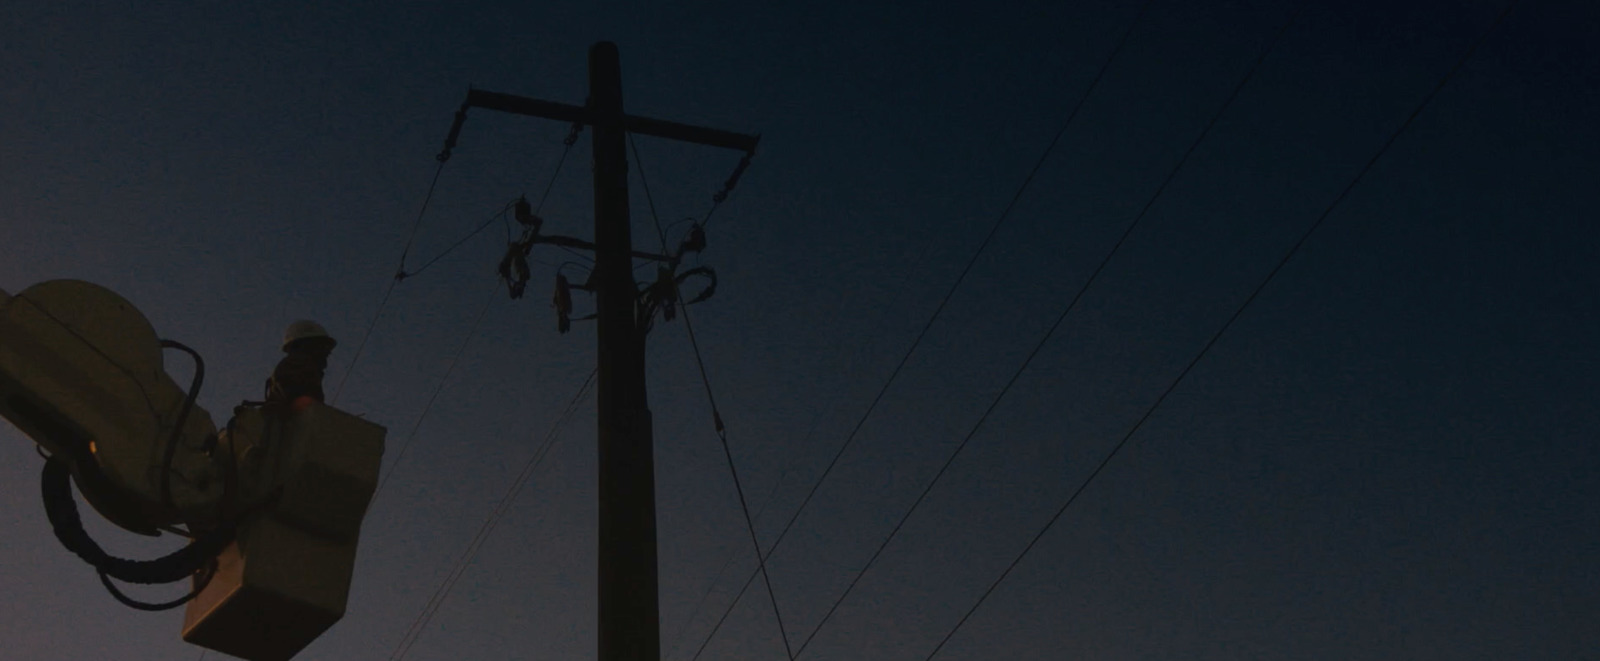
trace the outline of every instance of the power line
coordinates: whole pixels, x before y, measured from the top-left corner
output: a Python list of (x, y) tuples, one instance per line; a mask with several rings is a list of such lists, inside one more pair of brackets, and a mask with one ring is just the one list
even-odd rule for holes
[[(383, 487), (396, 470), (415, 438), (428, 413), (445, 386), (467, 345), (475, 334), (493, 301), (499, 286), (497, 282), (450, 363), (445, 373), (429, 398), (411, 431), (403, 443), (389, 472), (383, 475), (371, 499), (376, 500)], [(564, 141), (564, 148), (554, 168), (549, 181), (540, 198), (535, 214), (543, 207), (582, 128), (582, 124), (574, 124)], [(396, 283), (415, 273), (405, 273), (404, 264), (423, 214), (419, 214), (417, 222), (413, 227), (410, 237), (400, 259), (400, 267), (390, 284), (379, 307), (380, 313)], [(439, 158), (440, 164), (436, 172), (423, 206), (424, 212), (437, 182), (439, 173), (448, 157), (448, 145), (446, 150)], [(357, 350), (357, 354), (344, 378), (348, 378), (377, 320), (376, 314)], [(439, 259), (442, 255), (431, 260), (416, 272), (419, 272)], [(477, 229), (474, 234), (486, 227), (492, 219)], [(464, 239), (448, 250), (446, 254), (465, 241)], [(340, 386), (341, 391), (344, 383), (342, 379)], [(335, 399), (339, 396), (336, 390)], [(504, 214), (505, 208), (499, 213)]]
[(627, 133), (628, 145), (634, 156), (634, 164), (639, 174), (642, 188), (644, 192), (655, 230), (659, 239), (661, 253), (665, 255), (668, 251), (666, 234), (661, 222), (649, 188), (648, 182), (637, 145), (632, 133)]
[(390, 469), (380, 480), (371, 499), (374, 503), (388, 481), (398, 469), (405, 455), (418, 435), (419, 430), (437, 399), (448, 383), (449, 378), (458, 364), (467, 346), (475, 335), (481, 323), (487, 314), (499, 292), (499, 282), (497, 281), (456, 351), (443, 375), (430, 395), (406, 439), (402, 444)]
[(1191, 143), (1135, 217), (1073, 296), (1052, 325), (1030, 352), (909, 507), (827, 611), (816, 627), (800, 646), (801, 654), (822, 629), (918, 508), (1012, 388), (1117, 253), (1173, 180), (1256, 73), (1268, 54), (1272, 52), (1303, 9), (1302, 4), (1276, 32), (1201, 131)]
[[(336, 403), (346, 383), (355, 370), (373, 331), (397, 284), (407, 278), (422, 272), (488, 227), (495, 218), (502, 217), (514, 202), (507, 205), (473, 231), (413, 272), (406, 272), (405, 263), (435, 191), (436, 187), (454, 144), (455, 135), (464, 119), (464, 110), (458, 111), (456, 123), (443, 151), (436, 158), (438, 163), (419, 212), (409, 232), (395, 273), (388, 282), (377, 309), (363, 334), (350, 363), (339, 383), (329, 404)], [(577, 140), (577, 136), (582, 129), (582, 123), (575, 123), (563, 141), (564, 146), (547, 184), (540, 197), (535, 214), (541, 210), (549, 196), (566, 160)]]
[(464, 552), (429, 599), (423, 610), (408, 628), (390, 658), (397, 661), (405, 656), (418, 639), (473, 560), (534, 473), (540, 467), (559, 438), (562, 429), (569, 421), (586, 395), (591, 391), (598, 369), (594, 369), (589, 375), (546, 433), (545, 438), (494, 508)]
[(329, 404), (336, 403), (345, 385), (363, 354), (364, 349), (396, 285), (402, 278), (400, 274), (404, 273), (405, 262), (434, 193), (447, 159), (439, 159), (422, 205), (409, 233), (401, 254), (395, 277), (391, 278), (367, 328), (364, 332), (350, 363), (339, 383)]
[(1517, 3), (1512, 0), (1488, 27), (1394, 131), (1347, 185), (1304, 232), (1216, 332), (1212, 335), (1195, 356), (1179, 373), (1040, 529), (924, 659), (931, 660), (1010, 574), (1122, 449), (1176, 388), (1277, 275), (1394, 143), (1470, 58)]
[[(760, 520), (774, 500), (785, 480), (799, 462), (800, 456), (811, 446), (811, 442), (816, 436), (824, 410), (834, 411), (842, 399), (842, 391), (835, 389), (830, 403), (814, 412), (812, 420), (799, 445), (798, 453), (790, 456), (753, 515), (754, 520)], [(684, 637), (728, 569), (739, 554), (739, 549), (731, 549), (693, 607), (689, 609), (690, 616), (680, 627), (668, 652), (664, 655), (664, 659), (675, 657)], [(920, 256), (914, 263), (923, 263), (934, 247), (937, 237), (930, 233), (920, 252)], [(904, 289), (911, 279), (912, 273), (903, 269), (895, 289)], [(830, 353), (835, 359), (843, 352), (845, 338), (841, 336)], [(839, 297), (838, 311), (848, 309), (845, 298), (861, 294), (853, 289), (844, 297)], [(693, 222), (695, 218), (691, 217), (666, 226), (669, 231), (676, 225), (685, 222)], [(746, 583), (752, 582), (758, 573), (753, 572)]]
[(397, 275), (396, 281), (415, 276), (423, 272), (493, 224), (494, 220), (504, 220), (507, 213), (515, 204), (517, 200), (512, 200), (503, 205), (500, 209), (487, 218), (473, 230), (413, 271), (407, 272), (403, 270)]
[(715, 426), (733, 481), (758, 564), (758, 570), (764, 582), (784, 646), (787, 657), (792, 661), (798, 652), (792, 649), (770, 579), (769, 573), (754, 526), (753, 520), (730, 448), (724, 423), (720, 414), (693, 328), (688, 306), (680, 301), (685, 326), (713, 415)]
[[(1129, 40), (1133, 31), (1150, 5), (1150, 0), (1146, 0), (1140, 7), (1084, 91), (1000, 214), (992, 224), (984, 238), (968, 260), (955, 281), (943, 296), (908, 348), (824, 469), (764, 555), (757, 553), (764, 561), (781, 543), (854, 440), (876, 407), (881, 401), (979, 259), (1029, 187), (1062, 138)], [(729, 605), (692, 659), (698, 659), (736, 607), (755, 577), (754, 572)]]
[[(403, 636), (391, 658), (401, 659), (414, 644), (493, 530), (532, 474), (543, 461), (561, 428), (574, 412), (579, 401), (589, 391), (598, 369), (590, 375), (552, 427), (543, 443), (485, 522), (458, 563), (449, 573)], [(390, 470), (380, 482), (374, 500), (388, 478), (395, 472), (461, 355), (498, 292), (498, 281), (489, 298), (462, 344), (445, 375), (425, 406)], [(574, 123), (563, 141), (563, 149), (533, 211), (536, 216), (543, 208), (582, 129), (582, 123)], [(401, 272), (397, 280), (419, 273), (476, 234), (487, 228), (497, 218), (501, 218), (515, 203), (515, 199), (468, 235), (412, 273)]]
[[(688, 304), (679, 298), (677, 302), (682, 312), (686, 329), (713, 416), (715, 430), (721, 444), (736, 491), (750, 538), (758, 560), (758, 570), (762, 575), (788, 659), (793, 661), (795, 654), (791, 647), (765, 562), (761, 555), (762, 548), (758, 538), (748, 504), (731, 450), (726, 431), (692, 325)], [(662, 253), (667, 252), (666, 237), (650, 192), (645, 171), (634, 140), (629, 133), (629, 142), (654, 225), (660, 238)], [(720, 194), (712, 210), (720, 203), (725, 194)]]
[[(676, 635), (669, 650), (663, 655), (663, 659), (669, 659), (676, 655), (677, 650), (691, 625), (725, 573), (738, 555), (738, 549), (730, 551), (725, 559), (693, 607), (689, 609), (690, 617), (683, 624)], [(796, 462), (792, 455), (753, 514), (753, 520), (759, 520), (774, 500), (777, 493)], [(800, 443), (803, 448), (814, 436), (821, 419), (822, 413), (819, 409), (813, 416), (809, 429)], [(842, 341), (836, 346), (835, 355), (842, 349)]]

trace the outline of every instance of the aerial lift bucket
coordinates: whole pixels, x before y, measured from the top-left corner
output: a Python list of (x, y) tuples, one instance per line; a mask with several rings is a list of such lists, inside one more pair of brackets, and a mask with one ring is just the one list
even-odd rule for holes
[(384, 440), (384, 428), (328, 406), (315, 404), (297, 412), (279, 405), (239, 409), (225, 441), (231, 451), (244, 454), (241, 470), (257, 472), (261, 484), (278, 485), (264, 497), (265, 506), (240, 522), (237, 538), (219, 557), (216, 571), (187, 608), (182, 638), (188, 642), (253, 661), (283, 661), (291, 658), (343, 616), (350, 587), (360, 525), (377, 483)]

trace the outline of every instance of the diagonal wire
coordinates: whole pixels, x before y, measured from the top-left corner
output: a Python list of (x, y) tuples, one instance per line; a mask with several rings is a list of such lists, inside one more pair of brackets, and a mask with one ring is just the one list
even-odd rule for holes
[[(679, 628), (670, 649), (663, 658), (674, 658), (681, 644), (703, 607), (739, 554), (737, 549), (732, 549), (710, 581), (693, 607), (687, 610), (691, 614)], [(791, 456), (753, 514), (755, 520), (760, 520), (774, 501), (786, 479), (798, 464), (799, 456)], [(799, 445), (802, 453), (811, 447), (811, 443), (816, 436), (823, 412), (819, 410), (813, 414), (813, 419)], [(933, 247), (936, 238), (930, 233), (927, 241), (920, 253), (923, 257), (914, 261), (923, 262)], [(841, 336), (831, 354), (836, 358), (843, 350), (844, 340)], [(832, 411), (836, 409), (840, 398), (836, 391), (834, 399), (824, 410)], [(910, 271), (903, 273), (897, 288), (903, 288), (911, 276)], [(696, 221), (692, 216), (666, 226), (668, 231), (678, 224)], [(743, 588), (747, 589), (757, 574), (753, 572)], [(839, 310), (847, 309), (841, 298)]]
[(754, 528), (753, 519), (742, 487), (731, 451), (724, 424), (717, 407), (714, 395), (693, 328), (687, 304), (680, 301), (680, 306), (689, 340), (693, 349), (700, 374), (712, 411), (717, 434), (720, 440), (728, 466), (734, 482), (751, 541), (758, 561), (758, 570), (765, 584), (788, 658), (793, 661), (798, 652), (792, 649), (770, 579), (765, 557), (762, 556), (762, 548)]
[(1195, 138), (1137, 214), (1077, 291), (1049, 329), (1033, 348), (913, 502), (874, 551), (863, 567), (857, 571), (845, 590), (834, 601), (816, 627), (800, 646), (801, 653), (824, 627), (840, 606), (874, 564), (984, 424), (1104, 270), (1174, 179), (1257, 72), (1262, 63), (1281, 41), (1283, 36), (1305, 8), (1302, 4), (1278, 30), (1258, 55), (1202, 130)]
[[(786, 536), (867, 421), (956, 292), (1016, 206), (1109, 69), (1128, 42), (1134, 29), (1150, 5), (1150, 0), (1146, 0), (1140, 7), (1105, 60), (1010, 200), (988, 230), (987, 234), (968, 260), (954, 282), (945, 294), (866, 409), (778, 535), (763, 558), (771, 555)], [(698, 659), (737, 605), (755, 577), (753, 573), (703, 642), (693, 658)]]
[[(737, 550), (732, 550), (727, 556), (722, 564), (707, 585), (701, 596), (689, 610), (690, 616), (681, 626), (674, 638), (670, 648), (663, 656), (664, 660), (673, 658), (696, 617), (738, 555)], [(794, 467), (796, 457), (791, 456), (758, 506), (753, 516), (753, 520), (759, 520), (774, 500), (785, 479)], [(822, 411), (818, 410), (813, 416), (811, 424), (800, 445), (805, 448), (815, 435), (822, 417)], [(839, 347), (836, 347), (835, 354), (839, 353)]]
[[(662, 658), (667, 659), (674, 658), (684, 639), (690, 631), (691, 626), (733, 563), (739, 556), (738, 549), (730, 549), (722, 564), (708, 582), (700, 597), (688, 611), (690, 615), (680, 626), (670, 648)], [(800, 455), (790, 457), (752, 515), (755, 520), (761, 520), (766, 511), (774, 503), (778, 493), (799, 462)], [(840, 403), (840, 393), (835, 391), (833, 400), (826, 406), (814, 412), (812, 420), (798, 446), (801, 453), (810, 448), (816, 436), (825, 411), (835, 411)], [(842, 353), (845, 341), (841, 336), (830, 353), (835, 359)], [(921, 252), (924, 259), (933, 248), (934, 237), (930, 234)], [(910, 277), (910, 272), (904, 272), (898, 287), (903, 288)], [(839, 310), (846, 309), (841, 298)], [(669, 232), (673, 225), (668, 225)], [(751, 573), (752, 580), (756, 574)], [(919, 258), (918, 262), (925, 261)]]
[(457, 366), (466, 348), (475, 335), (483, 320), (486, 316), (499, 292), (500, 285), (497, 280), (468, 331), (462, 340), (443, 375), (429, 397), (406, 439), (402, 444), (390, 469), (381, 479), (370, 500), (375, 503), (385, 485), (398, 469), (404, 457), (416, 438), (421, 427), (432, 407), (448, 383), (449, 378)]
[[(759, 562), (758, 569), (764, 581), (787, 656), (790, 661), (795, 658), (770, 579), (765, 560), (761, 555), (762, 548), (755, 530), (751, 513), (731, 450), (724, 425), (693, 328), (687, 303), (679, 298), (678, 302), (713, 416), (714, 426), (726, 459), (753, 547)], [(654, 224), (661, 241), (662, 251), (666, 252), (666, 238), (650, 191), (642, 162), (633, 137), (629, 133), (629, 142), (634, 154), (634, 159)]]
[[(377, 308), (357, 347), (350, 364), (342, 377), (329, 403), (336, 403), (347, 381), (354, 372), (373, 331), (397, 284), (406, 278), (421, 272), (493, 223), (492, 218), (442, 253), (431, 259), (415, 272), (407, 273), (405, 263), (448, 158), (441, 158), (438, 163), (419, 213), (409, 233), (395, 274), (388, 283)], [(537, 205), (535, 213), (542, 209), (576, 141), (576, 136), (582, 128), (582, 124), (574, 124), (564, 142), (564, 147)], [(506, 212), (502, 208), (500, 217)]]
[(1517, 3), (1512, 0), (1489, 26), (1391, 134), (1376, 152), (1301, 235), (1216, 332), (1212, 335), (1195, 356), (1178, 374), (1048, 520), (924, 659), (931, 660), (1010, 574), (1121, 450), (1125, 447), (1143, 425), (1275, 278), (1314, 233), (1321, 227), (1332, 212), (1350, 193), (1378, 161), (1471, 57)]
[(468, 566), (533, 474), (543, 462), (559, 437), (562, 428), (576, 411), (579, 403), (590, 390), (597, 370), (589, 376), (547, 433), (543, 442), (526, 464), (508, 491), (501, 499), (444, 582), (436, 590), (422, 612), (408, 630), (391, 658), (396, 659), (403, 658), (439, 609)]
[(349, 366), (342, 377), (329, 403), (336, 403), (346, 383), (355, 370), (370, 337), (396, 285), (405, 271), (405, 262), (432, 198), (446, 162), (442, 159), (437, 165), (423, 202), (409, 233), (401, 254), (395, 277), (391, 278), (387, 285), (375, 312), (358, 345)]
[(655, 230), (659, 239), (661, 253), (666, 254), (668, 249), (666, 235), (651, 194), (640, 154), (633, 135), (630, 131), (627, 135), (630, 148), (633, 154), (633, 159), (635, 166), (639, 173), (642, 187), (646, 198)]
[(560, 436), (562, 429), (570, 420), (587, 394), (591, 391), (598, 370), (596, 367), (589, 375), (546, 433), (544, 439), (492, 511), (451, 571), (435, 591), (422, 611), (407, 630), (390, 658), (396, 661), (403, 659), (422, 634), (482, 547), (532, 476), (543, 463)]
[(552, 175), (533, 211), (537, 213), (541, 211), (553, 188), (565, 162), (577, 141), (577, 138), (583, 127), (582, 123), (574, 123), (571, 128), (568, 135), (563, 142), (564, 148), (554, 168)]
[(507, 213), (517, 201), (513, 200), (504, 205), (496, 212), (487, 218), (473, 230), (413, 271), (407, 272), (402, 270), (399, 280), (415, 276), (425, 271), (434, 264), (450, 254), (462, 245), (485, 230), (497, 220), (504, 220)]
[[(565, 410), (553, 425), (545, 440), (483, 525), (462, 556), (430, 598), (423, 610), (408, 628), (391, 657), (395, 659), (402, 658), (416, 641), (443, 603), (470, 563), (532, 474), (543, 461), (559, 432), (591, 385), (598, 369), (591, 373)], [(499, 288), (498, 282), (462, 345), (440, 385), (435, 391), (401, 449), (395, 463), (378, 488), (398, 469), (398, 464), (413, 441), (422, 422), (444, 385), (471, 336), (485, 315)], [(564, 142), (564, 148), (533, 211), (536, 215), (541, 211), (551, 192), (582, 128), (582, 124), (574, 124)], [(473, 233), (481, 232), (496, 218), (503, 218), (513, 201)], [(438, 259), (437, 257), (416, 271), (421, 271)], [(463, 243), (465, 238), (450, 249)]]
[[(688, 609), (689, 617), (680, 625), (669, 649), (662, 658), (669, 659), (675, 657), (680, 646), (703, 607), (739, 554), (737, 549), (730, 549), (723, 562), (710, 580), (694, 606)], [(790, 474), (799, 462), (799, 455), (791, 455), (754, 512), (753, 519), (760, 520), (771, 505)], [(799, 444), (801, 452), (811, 447), (823, 418), (824, 410), (831, 411), (836, 409), (841, 398), (837, 389), (829, 404), (815, 411), (807, 430)], [(836, 359), (843, 351), (845, 339), (840, 336), (831, 353)], [(924, 258), (932, 249), (934, 236), (930, 234), (921, 252)], [(903, 288), (910, 275), (907, 271), (898, 286)], [(667, 226), (668, 231), (675, 225), (687, 221), (681, 221)], [(846, 309), (841, 298), (839, 310)], [(693, 222), (692, 216), (686, 220)]]

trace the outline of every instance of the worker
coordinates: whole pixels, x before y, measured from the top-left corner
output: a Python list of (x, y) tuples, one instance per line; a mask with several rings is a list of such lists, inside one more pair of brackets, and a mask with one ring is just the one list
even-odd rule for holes
[(290, 324), (286, 330), (281, 348), (287, 355), (279, 362), (267, 383), (265, 400), (269, 403), (291, 404), (298, 411), (314, 402), (320, 403), (325, 401), (322, 383), (329, 355), (337, 343), (320, 324), (309, 320), (299, 320)]

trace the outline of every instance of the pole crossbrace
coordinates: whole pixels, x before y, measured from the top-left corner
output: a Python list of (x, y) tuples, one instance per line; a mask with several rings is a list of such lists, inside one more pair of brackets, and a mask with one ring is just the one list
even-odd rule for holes
[[(624, 114), (623, 123), (626, 132), (752, 153), (756, 150), (761, 136), (696, 126), (677, 122)], [(594, 126), (592, 108), (478, 89), (469, 89), (464, 108), (479, 108), (588, 126)]]

